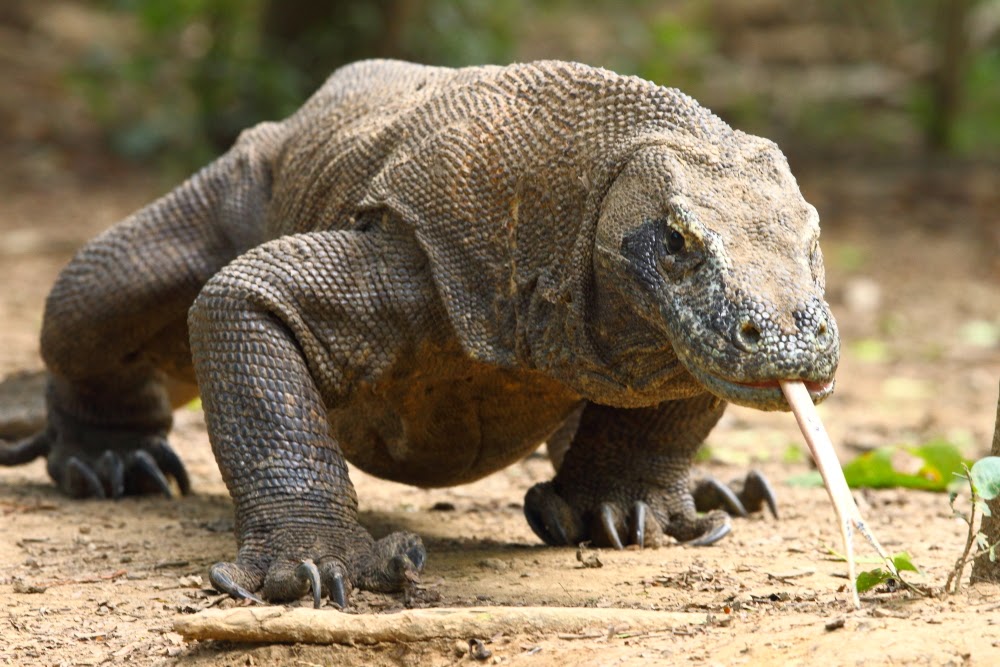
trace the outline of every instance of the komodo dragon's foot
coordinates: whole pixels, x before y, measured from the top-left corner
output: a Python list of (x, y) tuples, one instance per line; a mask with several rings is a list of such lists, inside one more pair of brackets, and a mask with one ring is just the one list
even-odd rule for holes
[(173, 477), (182, 495), (190, 492), (190, 481), (184, 466), (163, 435), (110, 431), (105, 432), (89, 431), (85, 434), (64, 435), (51, 426), (46, 430), (0, 450), (0, 465), (19, 465), (41, 456), (47, 456), (47, 468), (50, 476), (62, 492), (73, 498), (117, 499), (124, 496), (161, 493), (169, 498), (174, 495), (168, 476)]
[(639, 480), (630, 484), (620, 480), (601, 493), (595, 493), (592, 484), (588, 495), (565, 489), (574, 485), (560, 484), (558, 479), (536, 485), (528, 491), (525, 500), (525, 515), (534, 532), (546, 543), (552, 545), (573, 545), (588, 541), (597, 547), (660, 546), (665, 534), (681, 542), (696, 546), (710, 545), (726, 536), (731, 530), (729, 514), (744, 517), (766, 505), (776, 517), (775, 495), (765, 477), (754, 470), (743, 483), (728, 487), (711, 478), (701, 479), (689, 489), (684, 485), (652, 486)]
[[(259, 602), (285, 602), (299, 599), (311, 592), (314, 608), (321, 608), (323, 597), (329, 597), (339, 608), (346, 608), (353, 588), (379, 592), (397, 592), (417, 583), (427, 555), (420, 537), (412, 533), (396, 532), (376, 541), (360, 525), (345, 539), (344, 533), (311, 523), (292, 521), (284, 522), (274, 529), (244, 534), (237, 562), (218, 562), (209, 569), (210, 581), (216, 589), (238, 599), (247, 599)], [(326, 534), (317, 537), (316, 530)]]

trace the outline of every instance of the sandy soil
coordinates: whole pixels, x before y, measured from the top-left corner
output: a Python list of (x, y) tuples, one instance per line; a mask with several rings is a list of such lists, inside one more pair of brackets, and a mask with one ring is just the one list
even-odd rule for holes
[[(499, 605), (593, 606), (697, 612), (702, 622), (634, 636), (603, 627), (575, 636), (516, 632), (482, 638), (494, 664), (636, 664), (653, 660), (668, 664), (991, 665), (1000, 660), (1000, 587), (979, 585), (956, 595), (925, 599), (882, 591), (864, 597), (862, 611), (850, 609), (843, 566), (827, 554), (840, 543), (824, 490), (790, 487), (786, 480), (809, 469), (792, 417), (732, 408), (710, 438), (705, 469), (724, 480), (753, 465), (766, 471), (780, 492), (780, 521), (762, 515), (736, 521), (733, 535), (711, 548), (665, 547), (654, 551), (598, 552), (603, 568), (582, 568), (575, 550), (541, 547), (522, 518), (521, 502), (527, 487), (552, 475), (548, 461), (539, 455), (472, 485), (428, 492), (353, 473), (366, 523), (376, 535), (402, 528), (422, 533), (431, 553), (421, 589), (408, 604), (444, 606)], [(823, 214), (830, 298), (845, 342), (837, 394), (820, 408), (843, 460), (870, 446), (945, 437), (971, 456), (982, 456), (989, 441), (1000, 373), (1000, 219), (995, 167), (954, 166), (938, 170), (817, 165), (799, 169), (804, 191)], [(211, 455), (200, 412), (180, 410), (173, 442), (189, 467), (197, 493), (181, 500), (147, 498), (110, 502), (72, 502), (55, 493), (41, 462), (0, 471), (0, 665), (176, 664), (213, 665), (452, 665), (468, 661), (468, 637), (369, 647), (187, 643), (171, 630), (173, 618), (204, 608), (234, 604), (204, 589), (207, 566), (234, 555), (230, 502)], [(73, 248), (155, 194), (159, 187), (137, 175), (115, 170), (85, 177), (42, 170), (32, 182), (7, 182), (0, 200), (0, 373), (39, 366), (36, 338), (45, 291)], [(855, 494), (876, 533), (891, 551), (909, 551), (923, 572), (910, 578), (917, 584), (941, 587), (963, 544), (965, 526), (952, 517), (944, 495), (888, 490)], [(401, 598), (360, 594), (359, 608), (388, 612), (407, 603)]]

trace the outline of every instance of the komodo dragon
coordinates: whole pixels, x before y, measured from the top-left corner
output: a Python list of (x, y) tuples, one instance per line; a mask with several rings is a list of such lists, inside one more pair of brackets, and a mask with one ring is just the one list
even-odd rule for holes
[(735, 131), (683, 93), (636, 78), (562, 61), (449, 70), (390, 61), (365, 61), (341, 68), (294, 116), (245, 131), (231, 150), (173, 191), (92, 240), (61, 273), (47, 300), (40, 345), (48, 370), (46, 429), (1, 451), (7, 465), (44, 455), (57, 486), (72, 497), (116, 497), (190, 486), (184, 467), (167, 443), (172, 409), (200, 391), (212, 448), (235, 505), (238, 555), (210, 569), (213, 586), (236, 597), (281, 601), (323, 593), (343, 607), (353, 588), (397, 591), (420, 572), (426, 555), (419, 536), (399, 531), (376, 542), (357, 520), (357, 500), (344, 459), (381, 478), (427, 487), (467, 483), (514, 463), (547, 439), (559, 458), (556, 476), (528, 491), (523, 510), (534, 532), (547, 544), (650, 545), (666, 534), (680, 541), (709, 544), (729, 532), (728, 513), (774, 501), (762, 478), (751, 475), (738, 493), (716, 482), (689, 483), (692, 457), (729, 402), (766, 410), (788, 410), (776, 380), (803, 379), (816, 402), (831, 394), (840, 341), (826, 302), (817, 211), (803, 199), (781, 151), (770, 141)]

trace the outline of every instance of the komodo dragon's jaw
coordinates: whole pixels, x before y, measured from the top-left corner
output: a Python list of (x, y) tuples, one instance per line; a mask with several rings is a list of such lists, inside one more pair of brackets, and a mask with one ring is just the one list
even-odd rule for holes
[(647, 146), (636, 152), (607, 193), (599, 223), (594, 258), (595, 292), (595, 336), (606, 348), (624, 337), (619, 323), (648, 328), (647, 340), (657, 340), (704, 389), (729, 402), (764, 410), (789, 410), (778, 380), (803, 380), (816, 403), (831, 395), (840, 354), (837, 326), (824, 298), (825, 283), (816, 210), (804, 200), (782, 154), (773, 143), (736, 132), (738, 140), (726, 152), (693, 155), (672, 145)]

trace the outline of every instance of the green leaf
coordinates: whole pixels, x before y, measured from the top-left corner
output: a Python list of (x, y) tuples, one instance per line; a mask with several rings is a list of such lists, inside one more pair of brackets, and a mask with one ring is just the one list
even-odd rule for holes
[(893, 575), (883, 568), (878, 568), (871, 570), (862, 572), (858, 574), (856, 581), (856, 588), (859, 593), (862, 593), (872, 589), (888, 581)]
[(907, 571), (919, 572), (919, 569), (914, 565), (910, 556), (907, 552), (901, 552), (893, 555), (891, 558), (898, 572)]
[(993, 515), (986, 501), (982, 500), (977, 500), (974, 504), (979, 511), (982, 515), (988, 517)]
[(975, 535), (975, 543), (980, 551), (984, 551), (990, 548), (989, 540), (987, 536), (984, 532), (980, 531)]
[[(933, 441), (924, 445), (909, 447), (883, 447), (864, 453), (842, 467), (849, 486), (853, 488), (908, 488), (935, 491), (946, 491), (955, 474), (963, 471), (963, 459), (958, 449), (952, 444), (945, 441)], [(916, 457), (920, 465), (915, 473), (903, 472), (896, 469), (894, 461), (901, 451)]]
[(970, 474), (976, 494), (986, 500), (991, 500), (1000, 495), (1000, 457), (994, 456), (988, 456), (979, 460), (971, 467)]

